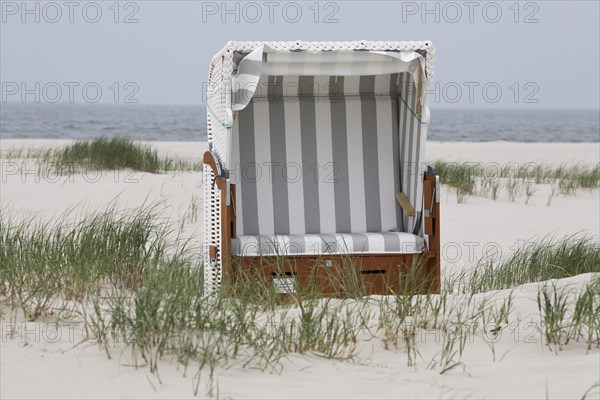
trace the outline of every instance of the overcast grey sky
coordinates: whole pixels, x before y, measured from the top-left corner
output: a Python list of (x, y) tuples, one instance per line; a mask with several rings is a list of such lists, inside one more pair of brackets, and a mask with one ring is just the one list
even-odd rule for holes
[[(356, 1), (317, 2), (313, 1), (282, 2), (276, 1), (239, 2), (153, 1), (88, 1), (26, 2), (1, 0), (2, 17), (0, 45), (2, 101), (34, 101), (37, 95), (41, 101), (70, 101), (83, 102), (93, 98), (103, 103), (137, 100), (142, 104), (199, 104), (203, 102), (202, 90), (212, 56), (229, 40), (432, 40), (436, 48), (435, 84), (432, 88), (431, 107), (564, 108), (599, 108), (600, 10), (598, 1), (496, 1), (421, 2), (401, 1), (360, 2)], [(102, 91), (100, 97), (95, 94), (98, 88)]]

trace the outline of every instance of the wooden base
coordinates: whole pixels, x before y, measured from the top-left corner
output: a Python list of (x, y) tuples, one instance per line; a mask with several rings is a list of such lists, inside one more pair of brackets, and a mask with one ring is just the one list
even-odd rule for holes
[(311, 293), (324, 296), (339, 297), (355, 297), (371, 295), (381, 295), (413, 293), (437, 293), (440, 289), (440, 276), (434, 254), (430, 252), (425, 253), (392, 255), (387, 254), (359, 255), (341, 255), (266, 257), (231, 257), (231, 270), (238, 279), (231, 281), (232, 284), (244, 282), (243, 276), (252, 281), (260, 281), (265, 289), (270, 287), (281, 293)]

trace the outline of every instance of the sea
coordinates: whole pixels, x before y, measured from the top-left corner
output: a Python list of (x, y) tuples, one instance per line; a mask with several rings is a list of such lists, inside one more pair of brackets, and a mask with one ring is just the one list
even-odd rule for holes
[[(1, 103), (0, 108), (0, 139), (21, 138), (78, 139), (101, 137), (125, 137), (134, 140), (165, 141), (206, 141), (206, 109), (204, 105), (183, 105), (93, 104)], [(595, 110), (455, 109), (433, 109), (431, 111), (431, 121), (428, 131), (428, 140), (439, 141), (491, 141), (538, 142), (600, 142), (600, 112)]]

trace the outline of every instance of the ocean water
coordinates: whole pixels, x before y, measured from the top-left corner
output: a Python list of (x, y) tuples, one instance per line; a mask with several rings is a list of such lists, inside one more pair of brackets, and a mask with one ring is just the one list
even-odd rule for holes
[(0, 138), (30, 138), (83, 139), (104, 136), (108, 137), (121, 136), (137, 140), (186, 141), (206, 141), (206, 114), (204, 106), (180, 106), (104, 104), (34, 104), (7, 103), (1, 104), (0, 117)]
[[(45, 138), (78, 139), (106, 136), (122, 136), (137, 140), (188, 141), (206, 141), (206, 111), (204, 106), (79, 104), (37, 104), (1, 103), (0, 108), (0, 138)], [(485, 141), (500, 140), (526, 142), (600, 142), (600, 112), (596, 110), (532, 110), (448, 109), (432, 109), (427, 139), (438, 141)]]

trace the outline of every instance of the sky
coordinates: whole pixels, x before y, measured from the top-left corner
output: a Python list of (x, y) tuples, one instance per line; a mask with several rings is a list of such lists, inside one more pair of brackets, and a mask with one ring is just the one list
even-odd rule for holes
[(431, 40), (436, 48), (435, 80), (430, 90), (430, 107), (598, 109), (600, 93), (600, 1), (459, 1), (455, 2), (387, 1), (298, 1), (292, 2), (270, 1), (243, 2), (155, 0), (143, 1), (1, 1), (0, 54), (0, 74), (2, 102), (48, 102), (168, 104), (203, 104), (208, 69), (212, 56), (230, 40)]

